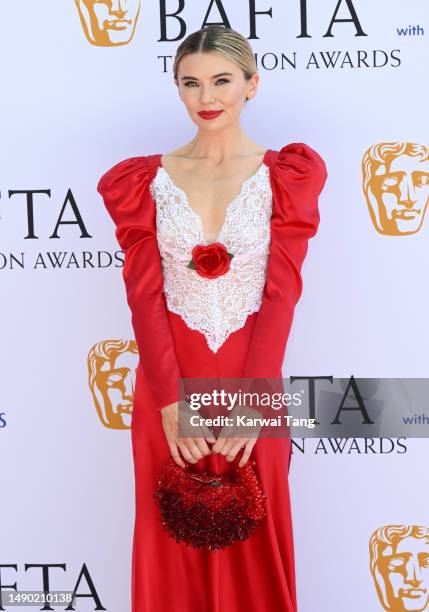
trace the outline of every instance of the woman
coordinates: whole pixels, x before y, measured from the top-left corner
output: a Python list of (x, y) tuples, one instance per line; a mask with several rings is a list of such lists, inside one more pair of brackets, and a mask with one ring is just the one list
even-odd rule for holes
[[(132, 423), (132, 436), (136, 489), (136, 511), (133, 554), (132, 612), (219, 612), (296, 611), (293, 537), (288, 482), (291, 438), (245, 438), (220, 435), (217, 440), (206, 430), (190, 438), (178, 437), (178, 382), (179, 378), (241, 377), (280, 378), (294, 307), (302, 292), (301, 270), (309, 238), (315, 235), (319, 224), (318, 198), (327, 176), (324, 160), (305, 143), (288, 144), (279, 151), (261, 147), (246, 136), (238, 121), (245, 102), (255, 97), (259, 79), (255, 59), (247, 40), (232, 29), (211, 25), (188, 36), (178, 48), (174, 64), (174, 78), (180, 98), (198, 129), (192, 141), (171, 153), (132, 157), (117, 164), (102, 177), (97, 187), (116, 226), (116, 237), (125, 254), (123, 274), (139, 355)], [(219, 550), (209, 551), (178, 543), (164, 531), (153, 496), (161, 468), (172, 457), (180, 467), (192, 463), (197, 470), (225, 474), (240, 451), (240, 467), (251, 458), (266, 499), (266, 515), (250, 537)], [(220, 261), (221, 273), (212, 278), (206, 266)]]

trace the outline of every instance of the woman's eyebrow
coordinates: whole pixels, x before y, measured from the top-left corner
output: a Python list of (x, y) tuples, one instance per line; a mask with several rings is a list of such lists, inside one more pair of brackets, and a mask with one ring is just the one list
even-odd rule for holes
[[(233, 74), (228, 72), (223, 72), (212, 76), (211, 78), (217, 78), (221, 76), (233, 76)], [(183, 76), (182, 75), (181, 80), (188, 79), (198, 80), (198, 78), (197, 77), (189, 76)]]

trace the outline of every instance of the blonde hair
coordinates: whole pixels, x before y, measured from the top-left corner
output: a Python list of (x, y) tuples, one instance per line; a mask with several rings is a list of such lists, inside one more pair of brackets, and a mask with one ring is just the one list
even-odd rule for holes
[(219, 25), (211, 25), (205, 27), (190, 34), (182, 41), (177, 50), (173, 66), (174, 79), (177, 80), (178, 67), (180, 62), (184, 56), (192, 53), (203, 52), (216, 52), (221, 54), (229, 60), (233, 62), (242, 69), (245, 79), (248, 80), (257, 72), (257, 67), (255, 57), (251, 47), (247, 39), (238, 32), (230, 28)]

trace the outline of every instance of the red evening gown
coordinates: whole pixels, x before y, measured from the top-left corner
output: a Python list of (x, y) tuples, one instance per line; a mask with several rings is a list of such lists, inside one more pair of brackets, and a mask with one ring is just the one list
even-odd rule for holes
[[(267, 149), (262, 165), (267, 174), (257, 173), (242, 185), (247, 187), (246, 210), (239, 210), (239, 197), (228, 208), (221, 234), (227, 243), (227, 220), (236, 240), (253, 235), (248, 229), (264, 222), (260, 214), (251, 216), (253, 206), (266, 206), (267, 200), (251, 197), (256, 177), (267, 178), (271, 207), (268, 218), (269, 250), (265, 268), (256, 268), (255, 283), (239, 286), (237, 295), (246, 302), (246, 292), (255, 299), (255, 285), (260, 286), (260, 296), (242, 319), (225, 334), (218, 323), (210, 328), (211, 320), (205, 319), (209, 332), (202, 326), (198, 310), (188, 317), (186, 296), (180, 284), (195, 236), (206, 245), (201, 223), (198, 232), (180, 247), (189, 254), (180, 262), (172, 258), (166, 263), (167, 250), (160, 247), (159, 236), (161, 231), (167, 234), (176, 223), (186, 234), (198, 215), (180, 198), (185, 194), (170, 181), (170, 197), (157, 204), (154, 178), (169, 178), (163, 170), (160, 154), (129, 158), (115, 165), (102, 176), (97, 188), (116, 227), (116, 237), (125, 254), (123, 276), (139, 355), (131, 429), (135, 475), (136, 508), (132, 561), (132, 612), (293, 612), (297, 611), (292, 522), (288, 480), (291, 451), (291, 438), (258, 438), (250, 458), (256, 461), (255, 469), (266, 497), (266, 515), (248, 540), (234, 543), (222, 550), (206, 551), (178, 543), (164, 531), (153, 497), (160, 470), (170, 456), (159, 409), (178, 400), (178, 377), (280, 378), (295, 306), (302, 292), (301, 267), (307, 252), (309, 238), (315, 235), (319, 224), (318, 198), (327, 178), (326, 165), (318, 153), (304, 143), (290, 143), (278, 151)], [(227, 472), (232, 467), (223, 455), (212, 454), (193, 464), (194, 468), (217, 473)], [(200, 306), (211, 311), (206, 291)], [(252, 265), (265, 259), (255, 249)], [(168, 296), (165, 265), (170, 266)], [(186, 273), (195, 275), (196, 271), (187, 268)], [(247, 278), (239, 272), (237, 278)], [(176, 245), (170, 244), (172, 254)]]

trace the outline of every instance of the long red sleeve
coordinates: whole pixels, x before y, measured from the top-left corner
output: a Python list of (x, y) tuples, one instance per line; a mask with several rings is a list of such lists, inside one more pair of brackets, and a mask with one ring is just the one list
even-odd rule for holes
[(115, 165), (102, 176), (96, 189), (102, 196), (106, 207), (116, 226), (116, 238), (124, 253), (123, 277), (127, 295), (127, 301), (131, 311), (133, 328), (141, 362), (156, 405), (158, 410), (178, 400), (178, 388), (180, 372), (175, 353), (173, 340), (163, 290), (163, 277), (161, 260), (156, 237), (156, 211), (150, 191), (150, 174), (147, 158), (143, 156), (127, 159)]
[(324, 186), (327, 176), (326, 166), (319, 154), (306, 144), (300, 143), (292, 143), (280, 149), (271, 169), (271, 185), (273, 197), (273, 210), (271, 224), (271, 239), (266, 282), (261, 306), (259, 310), (245, 364), (243, 376), (247, 378), (277, 378), (282, 376), (282, 367), (295, 306), (301, 296), (302, 288), (301, 268), (308, 249), (308, 240), (316, 234), (320, 219), (318, 207), (318, 197)]

